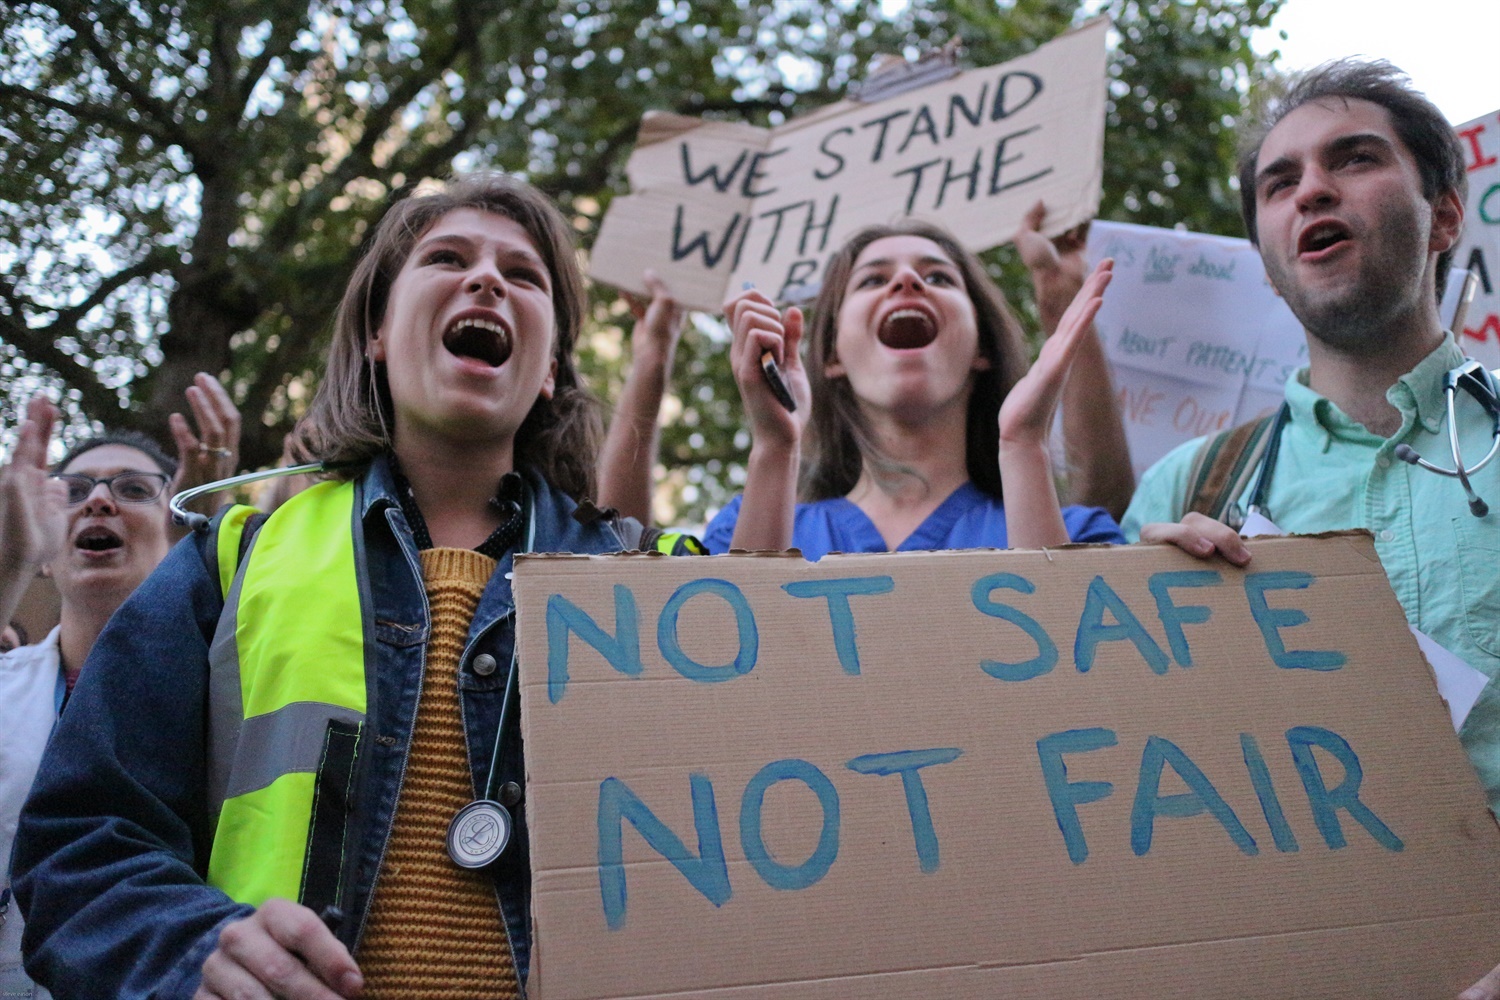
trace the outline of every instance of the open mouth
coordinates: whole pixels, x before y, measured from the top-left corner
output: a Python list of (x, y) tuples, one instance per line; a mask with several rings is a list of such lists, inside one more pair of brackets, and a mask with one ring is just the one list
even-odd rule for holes
[(881, 322), (877, 335), (881, 344), (889, 348), (901, 350), (922, 348), (933, 342), (937, 335), (937, 327), (932, 317), (924, 311), (915, 309), (897, 309), (890, 314)]
[(1298, 242), (1298, 254), (1315, 254), (1348, 240), (1350, 236), (1348, 229), (1341, 223), (1331, 221), (1318, 223), (1301, 232)]
[(470, 318), (457, 320), (448, 328), (443, 337), (444, 347), (455, 356), (476, 360), (491, 367), (500, 367), (508, 358), (513, 350), (510, 335), (501, 325), (491, 320)]
[(74, 543), (75, 547), (84, 551), (97, 552), (103, 552), (121, 548), (124, 540), (115, 532), (102, 526), (90, 526), (81, 530), (75, 538)]

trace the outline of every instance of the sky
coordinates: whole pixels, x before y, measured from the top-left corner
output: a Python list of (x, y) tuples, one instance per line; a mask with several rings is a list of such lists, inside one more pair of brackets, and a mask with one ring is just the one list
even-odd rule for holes
[[(1280, 68), (1291, 71), (1309, 68), (1328, 60), (1354, 54), (1385, 58), (1404, 70), (1454, 124), (1461, 124), (1500, 109), (1500, 2), (1490, 0), (1287, 0), (1270, 29), (1259, 32), (1253, 41), (1258, 50), (1281, 49)], [(1286, 40), (1279, 39), (1278, 30), (1286, 33)]]

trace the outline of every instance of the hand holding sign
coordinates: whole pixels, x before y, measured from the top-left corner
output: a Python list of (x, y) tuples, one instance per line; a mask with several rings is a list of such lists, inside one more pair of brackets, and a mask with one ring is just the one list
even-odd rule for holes
[(1148, 543), (1171, 543), (1190, 555), (1206, 559), (1218, 554), (1237, 566), (1246, 566), (1250, 560), (1250, 553), (1238, 531), (1218, 521), (1196, 512), (1188, 512), (1179, 523), (1156, 523), (1144, 525), (1141, 530), (1140, 541)]
[(684, 327), (686, 308), (673, 295), (666, 283), (655, 270), (647, 269), (642, 278), (649, 295), (649, 299), (626, 293), (625, 297), (635, 321), (631, 336), (632, 342), (633, 363), (637, 365), (652, 364), (669, 375), (677, 345)]
[(1045, 203), (1039, 200), (1030, 208), (1012, 239), (1020, 257), (1031, 276), (1043, 332), (1049, 337), (1056, 331), (1061, 317), (1081, 288), (1089, 271), (1084, 252), (1087, 244), (1088, 223), (1084, 223), (1050, 239), (1043, 235), (1043, 225), (1047, 212)]

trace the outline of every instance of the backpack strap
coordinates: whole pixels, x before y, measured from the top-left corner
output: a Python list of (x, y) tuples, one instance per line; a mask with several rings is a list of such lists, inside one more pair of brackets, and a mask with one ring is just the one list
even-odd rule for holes
[(613, 508), (599, 508), (592, 501), (585, 499), (577, 505), (572, 517), (582, 524), (590, 524), (603, 519), (611, 524), (621, 540), (624, 551), (656, 552), (667, 555), (707, 555), (708, 551), (699, 539), (685, 532), (663, 529), (645, 524), (633, 517), (623, 515)]
[(1238, 509), (1237, 502), (1248, 488), (1260, 465), (1271, 437), (1270, 431), (1275, 420), (1275, 415), (1268, 415), (1219, 433), (1207, 439), (1197, 452), (1189, 473), (1189, 483), (1184, 512), (1198, 512), (1236, 528), (1243, 523), (1244, 512)]

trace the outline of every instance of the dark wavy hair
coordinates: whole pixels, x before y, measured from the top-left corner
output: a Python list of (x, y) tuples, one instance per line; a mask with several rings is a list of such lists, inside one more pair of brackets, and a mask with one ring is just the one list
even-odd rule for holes
[[(1268, 133), (1290, 113), (1311, 102), (1328, 99), (1363, 100), (1381, 106), (1389, 113), (1395, 132), (1415, 160), (1419, 170), (1424, 197), (1431, 203), (1447, 190), (1455, 191), (1461, 204), (1466, 202), (1468, 189), (1464, 153), (1452, 126), (1430, 100), (1413, 86), (1408, 76), (1385, 60), (1345, 59), (1326, 63), (1295, 79), (1287, 91), (1264, 110), (1249, 133), (1238, 166), (1242, 215), (1250, 242), (1258, 246), (1256, 191), (1255, 186), (1259, 152)], [(1438, 255), (1436, 271), (1436, 293), (1440, 301), (1457, 245)]]
[(516, 433), (515, 465), (535, 467), (551, 485), (578, 499), (596, 494), (596, 459), (603, 431), (599, 404), (580, 379), (572, 356), (586, 306), (585, 288), (570, 227), (549, 199), (529, 184), (503, 174), (473, 174), (454, 178), (440, 192), (413, 196), (396, 203), (381, 220), (347, 286), (336, 315), (326, 372), (308, 411), (295, 432), (293, 451), (298, 459), (328, 463), (331, 476), (350, 478), (391, 443), (393, 409), (383, 365), (368, 360), (368, 343), (382, 323), (392, 285), (420, 237), (443, 216), (460, 209), (475, 209), (511, 219), (527, 232), (551, 275), (555, 331), (556, 384), (551, 400), (539, 397)]
[(872, 226), (859, 231), (829, 259), (809, 326), (808, 373), (813, 403), (804, 450), (806, 460), (800, 490), (804, 502), (845, 496), (853, 489), (866, 462), (881, 476), (916, 475), (913, 471), (881, 452), (846, 378), (830, 378), (824, 373), (827, 363), (834, 359), (839, 315), (856, 259), (872, 242), (891, 236), (917, 236), (938, 244), (958, 268), (976, 313), (979, 353), (990, 362), (988, 369), (976, 372), (968, 409), (965, 446), (968, 475), (976, 487), (999, 499), (1002, 495), (998, 458), (998, 411), (1006, 395), (1028, 368), (1022, 329), (977, 257), (942, 228), (920, 220), (906, 219), (889, 224)]

